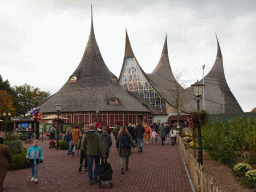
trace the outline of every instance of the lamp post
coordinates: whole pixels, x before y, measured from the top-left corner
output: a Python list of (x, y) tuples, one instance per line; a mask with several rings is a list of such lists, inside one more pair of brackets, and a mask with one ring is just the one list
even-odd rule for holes
[[(205, 103), (204, 90), (204, 86), (203, 88), (203, 108), (205, 111)], [(204, 73), (205, 65), (203, 65), (203, 85), (204, 83)]]
[(61, 104), (57, 104), (55, 105), (57, 112), (57, 123), (58, 121), (57, 126), (57, 145), (56, 149), (59, 150), (58, 145), (58, 141), (59, 127), (59, 113), (61, 109), (62, 105)]
[[(197, 111), (201, 110), (200, 109), (200, 100), (202, 99), (203, 87), (205, 86), (204, 84), (197, 81), (197, 82), (192, 85), (191, 86), (193, 91), (194, 97), (195, 95), (195, 100), (197, 100)], [(198, 163), (201, 165), (203, 165), (203, 154), (201, 138), (201, 126), (199, 122), (198, 133), (198, 158), (199, 156), (198, 161)]]

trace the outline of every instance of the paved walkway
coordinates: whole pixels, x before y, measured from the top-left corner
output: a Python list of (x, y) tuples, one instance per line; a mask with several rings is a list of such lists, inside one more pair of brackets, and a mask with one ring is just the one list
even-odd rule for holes
[[(78, 172), (79, 164), (79, 157), (77, 154), (68, 156), (66, 150), (49, 149), (48, 144), (49, 140), (44, 140), (43, 144), (39, 138), (39, 146), (42, 148), (45, 160), (39, 167), (39, 182), (36, 184), (30, 181), (31, 175), (30, 168), (26, 169), (12, 171), (8, 171), (6, 177), (4, 184), (4, 190), (10, 192), (14, 191), (17, 192), (22, 191), (27, 192), (64, 191), (84, 191), (82, 192), (96, 191), (139, 192), (149, 192), (153, 191), (162, 192), (188, 192), (192, 191), (183, 165), (179, 151), (177, 146), (166, 145), (162, 146), (159, 142), (154, 147), (152, 143), (144, 144), (143, 153), (133, 152), (130, 158), (129, 170), (123, 176), (120, 172), (120, 159), (116, 150), (114, 139), (112, 135), (113, 145), (110, 154), (109, 161), (114, 172), (113, 175), (113, 186), (112, 190), (109, 186), (100, 189), (98, 185), (89, 185), (88, 173), (86, 171)], [(32, 144), (24, 144), (22, 145), (28, 149)]]

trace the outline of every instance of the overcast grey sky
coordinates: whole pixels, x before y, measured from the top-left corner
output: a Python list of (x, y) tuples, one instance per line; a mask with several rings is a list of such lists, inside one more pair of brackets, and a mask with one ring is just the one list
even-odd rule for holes
[(244, 111), (247, 112), (256, 106), (256, 82), (255, 78), (256, 70), (256, 26), (256, 0), (250, 0), (186, 0), (173, 1), (167, 0), (158, 1), (146, 0), (105, 1), (68, 0), (0, 0), (0, 73), (4, 79), (8, 79), (12, 86), (27, 83), (39, 88), (52, 94), (59, 90), (76, 68), (81, 60), (88, 38), (90, 30), (90, 5), (93, 4), (94, 26), (96, 39), (107, 67), (118, 77), (120, 72), (123, 60), (125, 43), (125, 28), (127, 28), (133, 50), (139, 63), (146, 73), (151, 73), (157, 65), (160, 58), (166, 33), (168, 38), (168, 48), (171, 67), (175, 76), (182, 74), (181, 80), (188, 86), (192, 84), (203, 76), (202, 67), (205, 63), (205, 75), (209, 72), (215, 61), (217, 48), (215, 32), (218, 36), (223, 56), (225, 74), (228, 85)]

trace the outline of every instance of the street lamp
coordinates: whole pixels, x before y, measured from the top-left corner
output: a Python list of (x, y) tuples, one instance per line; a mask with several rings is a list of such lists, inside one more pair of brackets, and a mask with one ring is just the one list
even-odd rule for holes
[(58, 136), (59, 130), (58, 132), (59, 126), (59, 113), (61, 109), (62, 105), (58, 103), (58, 104), (55, 105), (57, 112), (57, 123), (58, 121), (57, 126), (57, 145), (56, 149), (59, 150), (58, 145)]
[[(206, 86), (202, 83), (197, 81), (197, 82), (192, 85), (191, 86), (193, 91), (194, 97), (195, 95), (195, 100), (197, 100), (197, 111), (199, 111), (200, 107), (200, 100), (202, 99), (203, 87)], [(202, 165), (203, 165), (203, 154), (201, 138), (201, 126), (199, 122), (198, 133), (198, 158), (199, 156), (198, 163)]]

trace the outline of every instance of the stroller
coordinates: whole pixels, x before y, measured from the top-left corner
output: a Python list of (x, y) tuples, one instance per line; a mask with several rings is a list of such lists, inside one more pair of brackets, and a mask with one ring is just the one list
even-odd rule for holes
[[(105, 157), (100, 159), (99, 172), (99, 186), (101, 189), (102, 185), (106, 185), (110, 184), (111, 189), (113, 186), (112, 177), (113, 171), (110, 164), (109, 165), (107, 157)], [(108, 181), (109, 182), (104, 182), (104, 181)]]
[(52, 148), (56, 148), (56, 143), (54, 139), (51, 139), (49, 142), (49, 149)]

